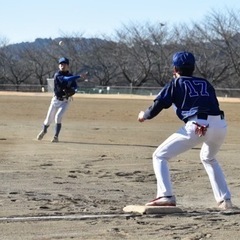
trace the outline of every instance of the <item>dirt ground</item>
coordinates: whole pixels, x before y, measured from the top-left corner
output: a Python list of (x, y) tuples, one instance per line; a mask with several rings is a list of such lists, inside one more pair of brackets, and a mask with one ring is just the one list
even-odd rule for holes
[(239, 147), (240, 143), (239, 125), (240, 121), (240, 101), (220, 102), (222, 108), (225, 112), (229, 127), (228, 135), (218, 157), (220, 163), (223, 169), (232, 194), (232, 200), (237, 209), (222, 212), (217, 209), (208, 178), (199, 159), (199, 145), (169, 162), (178, 206), (183, 209), (183, 213), (164, 215), (137, 215), (124, 213), (122, 209), (127, 205), (136, 204), (144, 204), (155, 197), (156, 191), (156, 182), (152, 167), (151, 156), (156, 147), (167, 137), (181, 126), (182, 122), (177, 119), (172, 109), (161, 112), (155, 119), (142, 123), (137, 122), (137, 115), (140, 110), (144, 110), (152, 103), (153, 97), (93, 95), (77, 95), (71, 105), (63, 120), (63, 125), (59, 143), (51, 143), (55, 125), (50, 126), (48, 133), (41, 142), (35, 139), (41, 129), (51, 98), (48, 93), (18, 94), (0, 92), (0, 99), (0, 240), (47, 240), (62, 239), (67, 240), (74, 239), (95, 240), (128, 239), (135, 240), (174, 239), (189, 240), (212, 239), (216, 240), (227, 239), (239, 239), (240, 217), (240, 183)]

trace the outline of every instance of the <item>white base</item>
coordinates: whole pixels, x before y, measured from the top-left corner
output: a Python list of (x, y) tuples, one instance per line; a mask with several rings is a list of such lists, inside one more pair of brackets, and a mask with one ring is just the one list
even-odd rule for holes
[(143, 214), (160, 214), (177, 213), (181, 213), (183, 212), (182, 209), (179, 208), (174, 206), (153, 206), (135, 205), (127, 205), (127, 206), (123, 208), (123, 211), (128, 213), (133, 212)]

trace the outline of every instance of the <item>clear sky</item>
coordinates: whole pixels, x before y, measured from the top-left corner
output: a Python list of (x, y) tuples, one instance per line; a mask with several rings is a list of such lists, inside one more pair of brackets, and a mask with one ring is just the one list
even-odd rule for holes
[(91, 37), (103, 34), (111, 36), (115, 30), (131, 23), (143, 23), (148, 22), (153, 23), (158, 22), (167, 23), (170, 25), (180, 23), (189, 23), (193, 21), (202, 21), (204, 17), (214, 10), (219, 12), (223, 12), (227, 9), (240, 9), (240, 0), (145, 0), (42, 0), (38, 1), (30, 0), (0, 0), (1, 5), (0, 12), (0, 39), (5, 38), (11, 43), (27, 42), (31, 42), (38, 38), (53, 38), (83, 33), (83, 37)]

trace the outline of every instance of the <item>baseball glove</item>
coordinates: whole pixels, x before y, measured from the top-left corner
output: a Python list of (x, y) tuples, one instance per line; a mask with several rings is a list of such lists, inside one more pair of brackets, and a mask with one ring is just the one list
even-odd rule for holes
[(67, 88), (63, 90), (65, 94), (65, 95), (67, 98), (73, 96), (76, 92), (74, 88)]

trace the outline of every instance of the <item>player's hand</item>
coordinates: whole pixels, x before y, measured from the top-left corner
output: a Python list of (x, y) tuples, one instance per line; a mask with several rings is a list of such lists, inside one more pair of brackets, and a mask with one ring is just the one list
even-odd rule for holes
[(144, 111), (140, 111), (138, 115), (138, 121), (140, 122), (144, 122), (145, 121), (144, 116)]
[(90, 75), (88, 71), (87, 72), (80, 74), (80, 77), (86, 81), (87, 80), (88, 80), (89, 75)]

